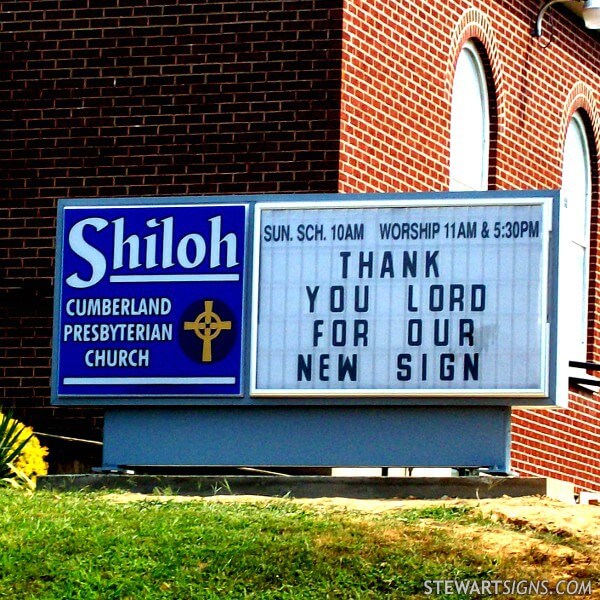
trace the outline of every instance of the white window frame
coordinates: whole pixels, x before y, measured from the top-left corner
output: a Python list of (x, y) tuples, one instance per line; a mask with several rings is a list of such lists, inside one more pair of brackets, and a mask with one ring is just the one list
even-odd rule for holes
[[(452, 89), (451, 117), (450, 130), (450, 191), (484, 191), (489, 188), (490, 125), (490, 116), (489, 95), (485, 70), (480, 54), (475, 45), (472, 41), (467, 41), (460, 52), (456, 67)], [(469, 152), (471, 148), (465, 148), (465, 143), (473, 145), (473, 140), (467, 137), (465, 126), (473, 121), (467, 117), (472, 113), (468, 110), (463, 116), (461, 112), (460, 98), (463, 94), (472, 93), (472, 89), (466, 90), (456, 89), (461, 85), (462, 69), (471, 69), (477, 80), (479, 91), (479, 102), (482, 118), (482, 130), (479, 135), (481, 163), (469, 165), (468, 170), (468, 177), (463, 177), (466, 172), (465, 165), (465, 152)], [(472, 139), (476, 136), (471, 134)]]
[[(564, 282), (567, 289), (563, 290), (564, 304), (564, 321), (569, 324), (565, 330), (568, 334), (568, 361), (585, 361), (587, 357), (587, 334), (589, 299), (590, 236), (591, 197), (592, 189), (591, 156), (586, 125), (581, 111), (576, 111), (568, 124), (563, 150), (562, 186), (561, 197), (561, 232), (567, 236), (567, 255)], [(574, 166), (574, 161), (583, 158), (577, 166), (577, 172), (573, 176), (577, 176), (583, 173), (584, 180), (575, 183), (576, 191), (570, 190), (567, 169)], [(575, 214), (569, 211), (569, 203), (584, 203)], [(581, 305), (581, 310), (575, 310), (578, 301)], [(583, 259), (575, 257), (583, 251)], [(566, 154), (574, 150), (575, 154)], [(579, 197), (572, 196), (578, 192)], [(571, 146), (574, 142), (578, 147)]]

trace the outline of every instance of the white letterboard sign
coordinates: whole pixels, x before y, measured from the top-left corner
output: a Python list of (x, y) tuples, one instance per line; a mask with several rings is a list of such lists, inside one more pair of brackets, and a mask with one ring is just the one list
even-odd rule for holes
[(517, 197), (509, 199), (396, 200), (331, 202), (259, 203), (256, 208), (251, 393), (255, 396), (365, 396), (548, 397), (549, 324), (547, 315), (549, 234), (551, 227), (551, 197)]

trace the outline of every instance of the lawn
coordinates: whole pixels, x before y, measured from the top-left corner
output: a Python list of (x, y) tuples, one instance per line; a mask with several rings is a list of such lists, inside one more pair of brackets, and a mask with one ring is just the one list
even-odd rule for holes
[[(558, 581), (566, 578), (592, 581), (594, 590), (599, 590), (598, 546), (573, 537), (518, 529), (515, 525), (491, 519), (475, 506), (430, 506), (375, 514), (337, 507), (301, 504), (288, 499), (220, 503), (202, 499), (181, 503), (153, 495), (140, 502), (104, 492), (63, 492), (39, 491), (32, 495), (0, 488), (0, 598), (62, 599), (247, 598), (309, 599), (334, 598), (431, 598), (432, 580), (472, 581), (517, 579)], [(472, 595), (448, 594), (434, 597), (468, 598)], [(515, 547), (509, 540), (519, 537)]]

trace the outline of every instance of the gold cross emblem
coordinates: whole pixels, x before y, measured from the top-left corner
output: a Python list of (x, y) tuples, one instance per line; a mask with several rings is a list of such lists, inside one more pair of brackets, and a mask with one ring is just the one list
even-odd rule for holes
[(213, 301), (207, 300), (204, 303), (204, 311), (198, 315), (194, 321), (184, 321), (184, 330), (192, 330), (199, 339), (203, 341), (202, 350), (202, 362), (212, 362), (212, 341), (224, 330), (230, 330), (232, 327), (232, 321), (223, 321), (213, 310)]

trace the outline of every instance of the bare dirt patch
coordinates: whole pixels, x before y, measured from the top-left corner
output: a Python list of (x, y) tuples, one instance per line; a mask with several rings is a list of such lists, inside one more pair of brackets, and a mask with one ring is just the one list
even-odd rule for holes
[[(600, 506), (568, 504), (545, 497), (527, 497), (474, 500), (455, 499), (433, 500), (371, 500), (344, 498), (286, 499), (301, 505), (322, 512), (342, 512), (361, 520), (404, 511), (442, 506), (451, 507), (470, 507), (481, 519), (452, 520), (446, 521), (427, 517), (419, 519), (412, 525), (422, 529), (424, 539), (434, 531), (444, 533), (456, 541), (457, 547), (475, 549), (508, 564), (514, 564), (520, 574), (532, 579), (551, 576), (552, 580), (569, 579), (589, 579), (597, 582), (600, 577)], [(271, 497), (247, 495), (217, 495), (208, 497), (127, 493), (107, 494), (108, 501), (123, 503), (150, 501), (157, 502), (209, 502), (227, 503), (242, 502), (260, 504), (278, 501)], [(401, 527), (395, 526), (378, 531), (390, 542), (407, 533)]]
[[(600, 506), (568, 504), (545, 497), (531, 496), (526, 497), (473, 500), (454, 499), (416, 500), (411, 499), (395, 500), (371, 500), (343, 498), (289, 499), (294, 502), (311, 507), (338, 510), (349, 510), (375, 514), (443, 505), (448, 506), (465, 506), (479, 509), (483, 516), (489, 517), (494, 521), (510, 525), (519, 530), (528, 530), (535, 533), (547, 533), (566, 539), (574, 537), (600, 546)], [(107, 494), (109, 501), (124, 503), (139, 501), (185, 502), (268, 502), (274, 500), (270, 497), (251, 495), (214, 495), (209, 497), (129, 493)]]

